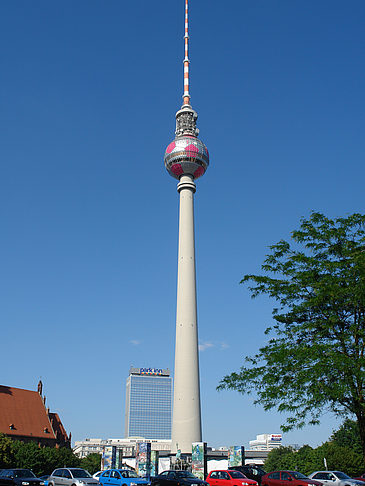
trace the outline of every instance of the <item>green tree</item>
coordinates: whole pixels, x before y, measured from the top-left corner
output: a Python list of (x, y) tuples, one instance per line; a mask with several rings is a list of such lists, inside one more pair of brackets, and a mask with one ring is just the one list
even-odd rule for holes
[(330, 437), (330, 441), (334, 442), (341, 446), (345, 446), (353, 450), (358, 453), (361, 453), (361, 444), (358, 425), (356, 421), (350, 419), (346, 419), (342, 425), (338, 430), (333, 432), (332, 436)]
[(94, 474), (101, 469), (101, 454), (95, 453), (91, 453), (86, 456), (86, 457), (81, 459), (81, 467), (82, 467), (87, 470), (90, 474)]
[(266, 293), (278, 303), (273, 312), (274, 325), (265, 331), (272, 336), (255, 356), (246, 358), (247, 365), (223, 378), (217, 389), (232, 389), (244, 393), (256, 392), (256, 403), (260, 403), (266, 411), (275, 408), (288, 416), (282, 427), (283, 431), (318, 423), (322, 413), (328, 410), (340, 415), (355, 417), (358, 425), (363, 457), (365, 453), (365, 286), (365, 215), (357, 214), (332, 220), (320, 213), (312, 213), (309, 219), (303, 219), (299, 229), (292, 232), (292, 243), (283, 240), (271, 247), (271, 251), (262, 265), (263, 275), (246, 275), (241, 282), (248, 283), (253, 298)]
[(342, 446), (332, 442), (326, 442), (315, 450), (317, 458), (317, 467), (314, 469), (321, 469), (324, 465), (324, 457), (326, 460), (328, 470), (339, 470), (344, 472), (353, 477), (354, 476), (362, 474), (364, 467), (363, 458), (362, 454), (357, 453), (350, 448)]
[(292, 469), (293, 458), (291, 457), (295, 454), (293, 448), (289, 446), (285, 447), (281, 446), (270, 451), (266, 460), (265, 459), (264, 468), (267, 472), (278, 470), (283, 470)]
[(2, 433), (0, 433), (0, 469), (2, 468), (6, 468), (10, 467), (13, 463), (14, 458), (13, 447), (13, 441), (7, 437)]
[(64, 447), (59, 448), (47, 447), (39, 447), (35, 442), (25, 443), (18, 441), (13, 441), (12, 447), (14, 456), (12, 464), (13, 467), (24, 468), (30, 469), (38, 476), (49, 474), (56, 468), (65, 466), (74, 467), (80, 466), (80, 459), (73, 453), (71, 449)]

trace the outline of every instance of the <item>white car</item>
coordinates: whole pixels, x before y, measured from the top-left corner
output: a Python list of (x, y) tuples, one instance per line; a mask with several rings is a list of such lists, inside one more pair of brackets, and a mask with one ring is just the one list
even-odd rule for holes
[(100, 475), (104, 472), (103, 471), (100, 471), (96, 472), (94, 475), (93, 473), (93, 478), (97, 480), (99, 480)]
[(344, 473), (339, 471), (316, 471), (309, 475), (308, 477), (323, 483), (324, 486), (359, 486), (364, 482), (357, 480), (353, 479)]

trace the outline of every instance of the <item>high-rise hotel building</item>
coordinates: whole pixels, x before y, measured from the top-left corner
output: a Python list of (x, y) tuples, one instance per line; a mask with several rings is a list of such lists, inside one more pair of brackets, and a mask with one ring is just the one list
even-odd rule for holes
[(126, 388), (125, 429), (125, 437), (142, 437), (146, 439), (162, 439), (171, 440), (172, 409), (172, 393), (173, 385), (169, 370), (153, 368), (131, 368), (127, 379)]

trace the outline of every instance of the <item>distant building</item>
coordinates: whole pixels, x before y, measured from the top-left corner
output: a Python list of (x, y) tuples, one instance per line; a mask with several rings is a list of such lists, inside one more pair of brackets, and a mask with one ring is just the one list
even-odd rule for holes
[(85, 457), (89, 454), (96, 453), (102, 454), (104, 446), (115, 446), (122, 451), (122, 456), (134, 456), (137, 442), (150, 442), (152, 451), (166, 452), (166, 453), (170, 452), (171, 446), (171, 440), (147, 440), (141, 437), (137, 438), (123, 439), (97, 439), (89, 438), (82, 441), (75, 441), (75, 445), (73, 449), (74, 453), (81, 458)]
[(167, 370), (152, 368), (131, 368), (127, 379), (126, 388), (125, 427), (125, 436), (129, 438), (136, 437), (143, 437), (147, 439), (152, 439), (171, 440), (172, 404), (172, 378), (168, 369)]
[(51, 413), (45, 404), (46, 398), (42, 396), (43, 386), (41, 380), (38, 384), (38, 391), (28, 390), (0, 385), (0, 431), (10, 438), (24, 442), (35, 442), (41, 446), (59, 447), (60, 446), (71, 447), (71, 434), (68, 436), (57, 413)]
[(256, 439), (249, 442), (251, 452), (252, 451), (269, 451), (273, 449), (277, 448), (281, 446), (282, 436), (281, 434), (261, 434), (256, 436)]

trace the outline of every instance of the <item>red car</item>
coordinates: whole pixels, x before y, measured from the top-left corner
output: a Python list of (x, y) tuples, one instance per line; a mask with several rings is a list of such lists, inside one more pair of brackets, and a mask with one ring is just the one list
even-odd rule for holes
[(238, 471), (234, 470), (214, 470), (209, 473), (206, 479), (210, 486), (258, 486), (258, 483), (256, 481), (249, 479), (242, 473)]
[(321, 482), (311, 479), (299, 472), (293, 471), (275, 471), (262, 476), (261, 483), (262, 486), (322, 486)]
[(363, 481), (365, 482), (365, 473), (360, 476), (355, 478), (352, 478), (358, 480)]

